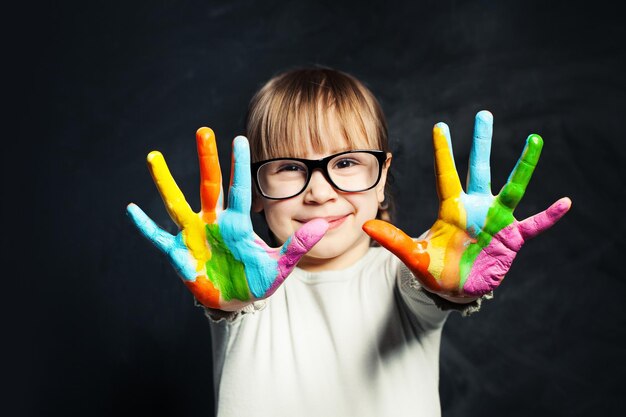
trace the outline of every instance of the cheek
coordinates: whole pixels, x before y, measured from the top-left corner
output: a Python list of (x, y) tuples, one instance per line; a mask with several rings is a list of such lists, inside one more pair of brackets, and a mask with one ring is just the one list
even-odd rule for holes
[(280, 241), (283, 242), (294, 232), (291, 220), (293, 218), (295, 208), (290, 204), (288, 200), (283, 201), (266, 201), (263, 205), (266, 220), (269, 228)]
[(379, 204), (376, 190), (371, 190), (363, 194), (356, 194), (352, 196), (349, 200), (352, 205), (356, 208), (357, 214), (358, 219), (364, 222), (371, 219), (375, 218), (378, 211)]

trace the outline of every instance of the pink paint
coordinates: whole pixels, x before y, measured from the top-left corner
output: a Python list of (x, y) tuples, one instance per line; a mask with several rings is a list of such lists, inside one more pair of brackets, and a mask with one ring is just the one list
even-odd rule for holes
[(546, 210), (526, 219), (519, 224), (521, 233), (525, 240), (532, 238), (551, 227), (567, 213), (571, 207), (572, 201), (566, 197), (560, 199), (554, 203)]
[(534, 237), (553, 226), (571, 208), (571, 199), (563, 198), (553, 204), (546, 210), (519, 222), (515, 222), (503, 229), (494, 236), (489, 244), (478, 256), (463, 287), (464, 292), (473, 296), (480, 296), (489, 292), (498, 287), (511, 265), (517, 253), (521, 248), (526, 240)]
[(278, 260), (280, 252), (274, 248), (272, 248), (268, 245), (261, 239), (257, 236), (255, 236), (254, 242), (261, 248), (262, 248), (271, 259)]
[(329, 228), (328, 222), (323, 219), (314, 219), (304, 224), (301, 228), (296, 231), (287, 244), (286, 250), (278, 261), (278, 276), (266, 293), (271, 294), (280, 286), (295, 267), (298, 261), (316, 244), (322, 239)]
[(480, 296), (491, 291), (499, 285), (504, 276), (508, 271), (517, 253), (522, 246), (524, 242), (518, 227), (519, 223), (516, 222), (503, 229), (494, 236), (488, 246), (482, 250), (476, 259), (468, 277), (463, 287), (464, 292), (469, 295), (476, 296)]

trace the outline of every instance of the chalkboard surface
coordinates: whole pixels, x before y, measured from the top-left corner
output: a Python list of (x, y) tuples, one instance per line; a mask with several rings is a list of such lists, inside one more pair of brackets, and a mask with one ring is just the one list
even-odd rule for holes
[[(55, 5), (25, 4), (5, 15), (12, 28), (7, 35), (10, 75), (4, 79), (9, 111), (4, 138), (3, 193), (5, 288), (5, 395), (3, 415), (92, 416), (130, 415), (213, 416), (211, 341), (207, 322), (165, 259), (137, 233), (124, 213), (127, 203), (136, 202), (165, 229), (176, 232), (146, 169), (145, 157), (153, 148), (161, 151), (193, 208), (199, 209), (198, 170), (193, 133), (201, 126), (210, 126), (217, 134), (223, 168), (229, 165), (231, 139), (241, 133), (248, 100), (267, 78), (290, 67), (319, 64), (349, 72), (364, 81), (380, 100), (388, 120), (393, 151), (398, 226), (416, 236), (432, 225), (437, 209), (431, 142), (431, 126), (442, 120), (450, 125), (458, 170), (465, 175), (475, 113), (486, 108), (495, 115), (491, 181), (495, 191), (503, 185), (529, 133), (539, 133), (545, 141), (542, 158), (516, 216), (522, 218), (540, 211), (563, 195), (572, 198), (573, 209), (558, 225), (523, 249), (493, 300), (468, 319), (453, 314), (446, 325), (442, 344), (440, 389), (443, 416), (556, 416), (623, 415), (625, 361), (624, 189), (626, 92), (624, 72), (624, 23), (617, 12), (602, 1), (430, 1), (402, 2), (262, 1), (63, 2)], [(261, 220), (255, 217), (257, 232), (265, 234)]]

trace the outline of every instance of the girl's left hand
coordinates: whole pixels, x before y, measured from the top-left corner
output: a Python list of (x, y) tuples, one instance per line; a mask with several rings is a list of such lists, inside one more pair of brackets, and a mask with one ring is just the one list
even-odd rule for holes
[(571, 203), (569, 198), (560, 199), (544, 211), (521, 221), (515, 219), (513, 212), (523, 196), (539, 158), (543, 144), (542, 138), (534, 133), (529, 136), (521, 156), (500, 193), (495, 196), (491, 194), (489, 160), (491, 144), (493, 117), (489, 111), (480, 111), (476, 117), (473, 144), (471, 151), (467, 185), (467, 193), (463, 191), (453, 158), (449, 129), (445, 123), (437, 123), (433, 130), (437, 189), (440, 202), (438, 218), (423, 240), (416, 241), (394, 226), (381, 220), (372, 220), (365, 223), (363, 228), (370, 236), (397, 256), (407, 265), (426, 289), (447, 298), (471, 300), (488, 293), (498, 287), (525, 241), (550, 228), (569, 210)]

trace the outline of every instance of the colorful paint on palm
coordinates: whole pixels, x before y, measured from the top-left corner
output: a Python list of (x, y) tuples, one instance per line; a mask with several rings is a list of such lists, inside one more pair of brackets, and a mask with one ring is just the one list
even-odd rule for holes
[(127, 212), (141, 233), (167, 256), (180, 276), (199, 302), (208, 307), (226, 310), (237, 310), (253, 301), (266, 298), (274, 292), (293, 269), (300, 258), (323, 237), (329, 226), (322, 218), (307, 223), (279, 248), (271, 248), (254, 233), (250, 217), (251, 195), (250, 160), (249, 146), (246, 137), (238, 136), (233, 142), (232, 175), (229, 189), (228, 208), (224, 210), (222, 206), (222, 179), (214, 133), (210, 128), (200, 128), (196, 134), (201, 180), (200, 192), (202, 209), (199, 213), (193, 211), (173, 178), (161, 153), (157, 151), (151, 152), (147, 158), (149, 169), (170, 216), (181, 230), (179, 234), (174, 236), (160, 228), (135, 204), (129, 204)]
[(454, 161), (449, 130), (446, 124), (438, 123), (433, 129), (436, 181), (440, 204), (438, 218), (422, 241), (415, 241), (395, 226), (378, 220), (367, 222), (363, 228), (369, 235), (398, 256), (408, 266), (427, 289), (445, 295), (475, 297), (488, 293), (499, 285), (525, 241), (546, 230), (559, 220), (570, 209), (571, 201), (567, 198), (563, 198), (544, 211), (520, 222), (515, 219), (513, 213), (523, 196), (539, 159), (543, 144), (542, 137), (534, 134), (529, 136), (521, 156), (500, 193), (494, 197), (491, 192), (490, 157), (493, 117), (487, 110), (477, 113), (468, 173), (467, 193), (463, 191)]

